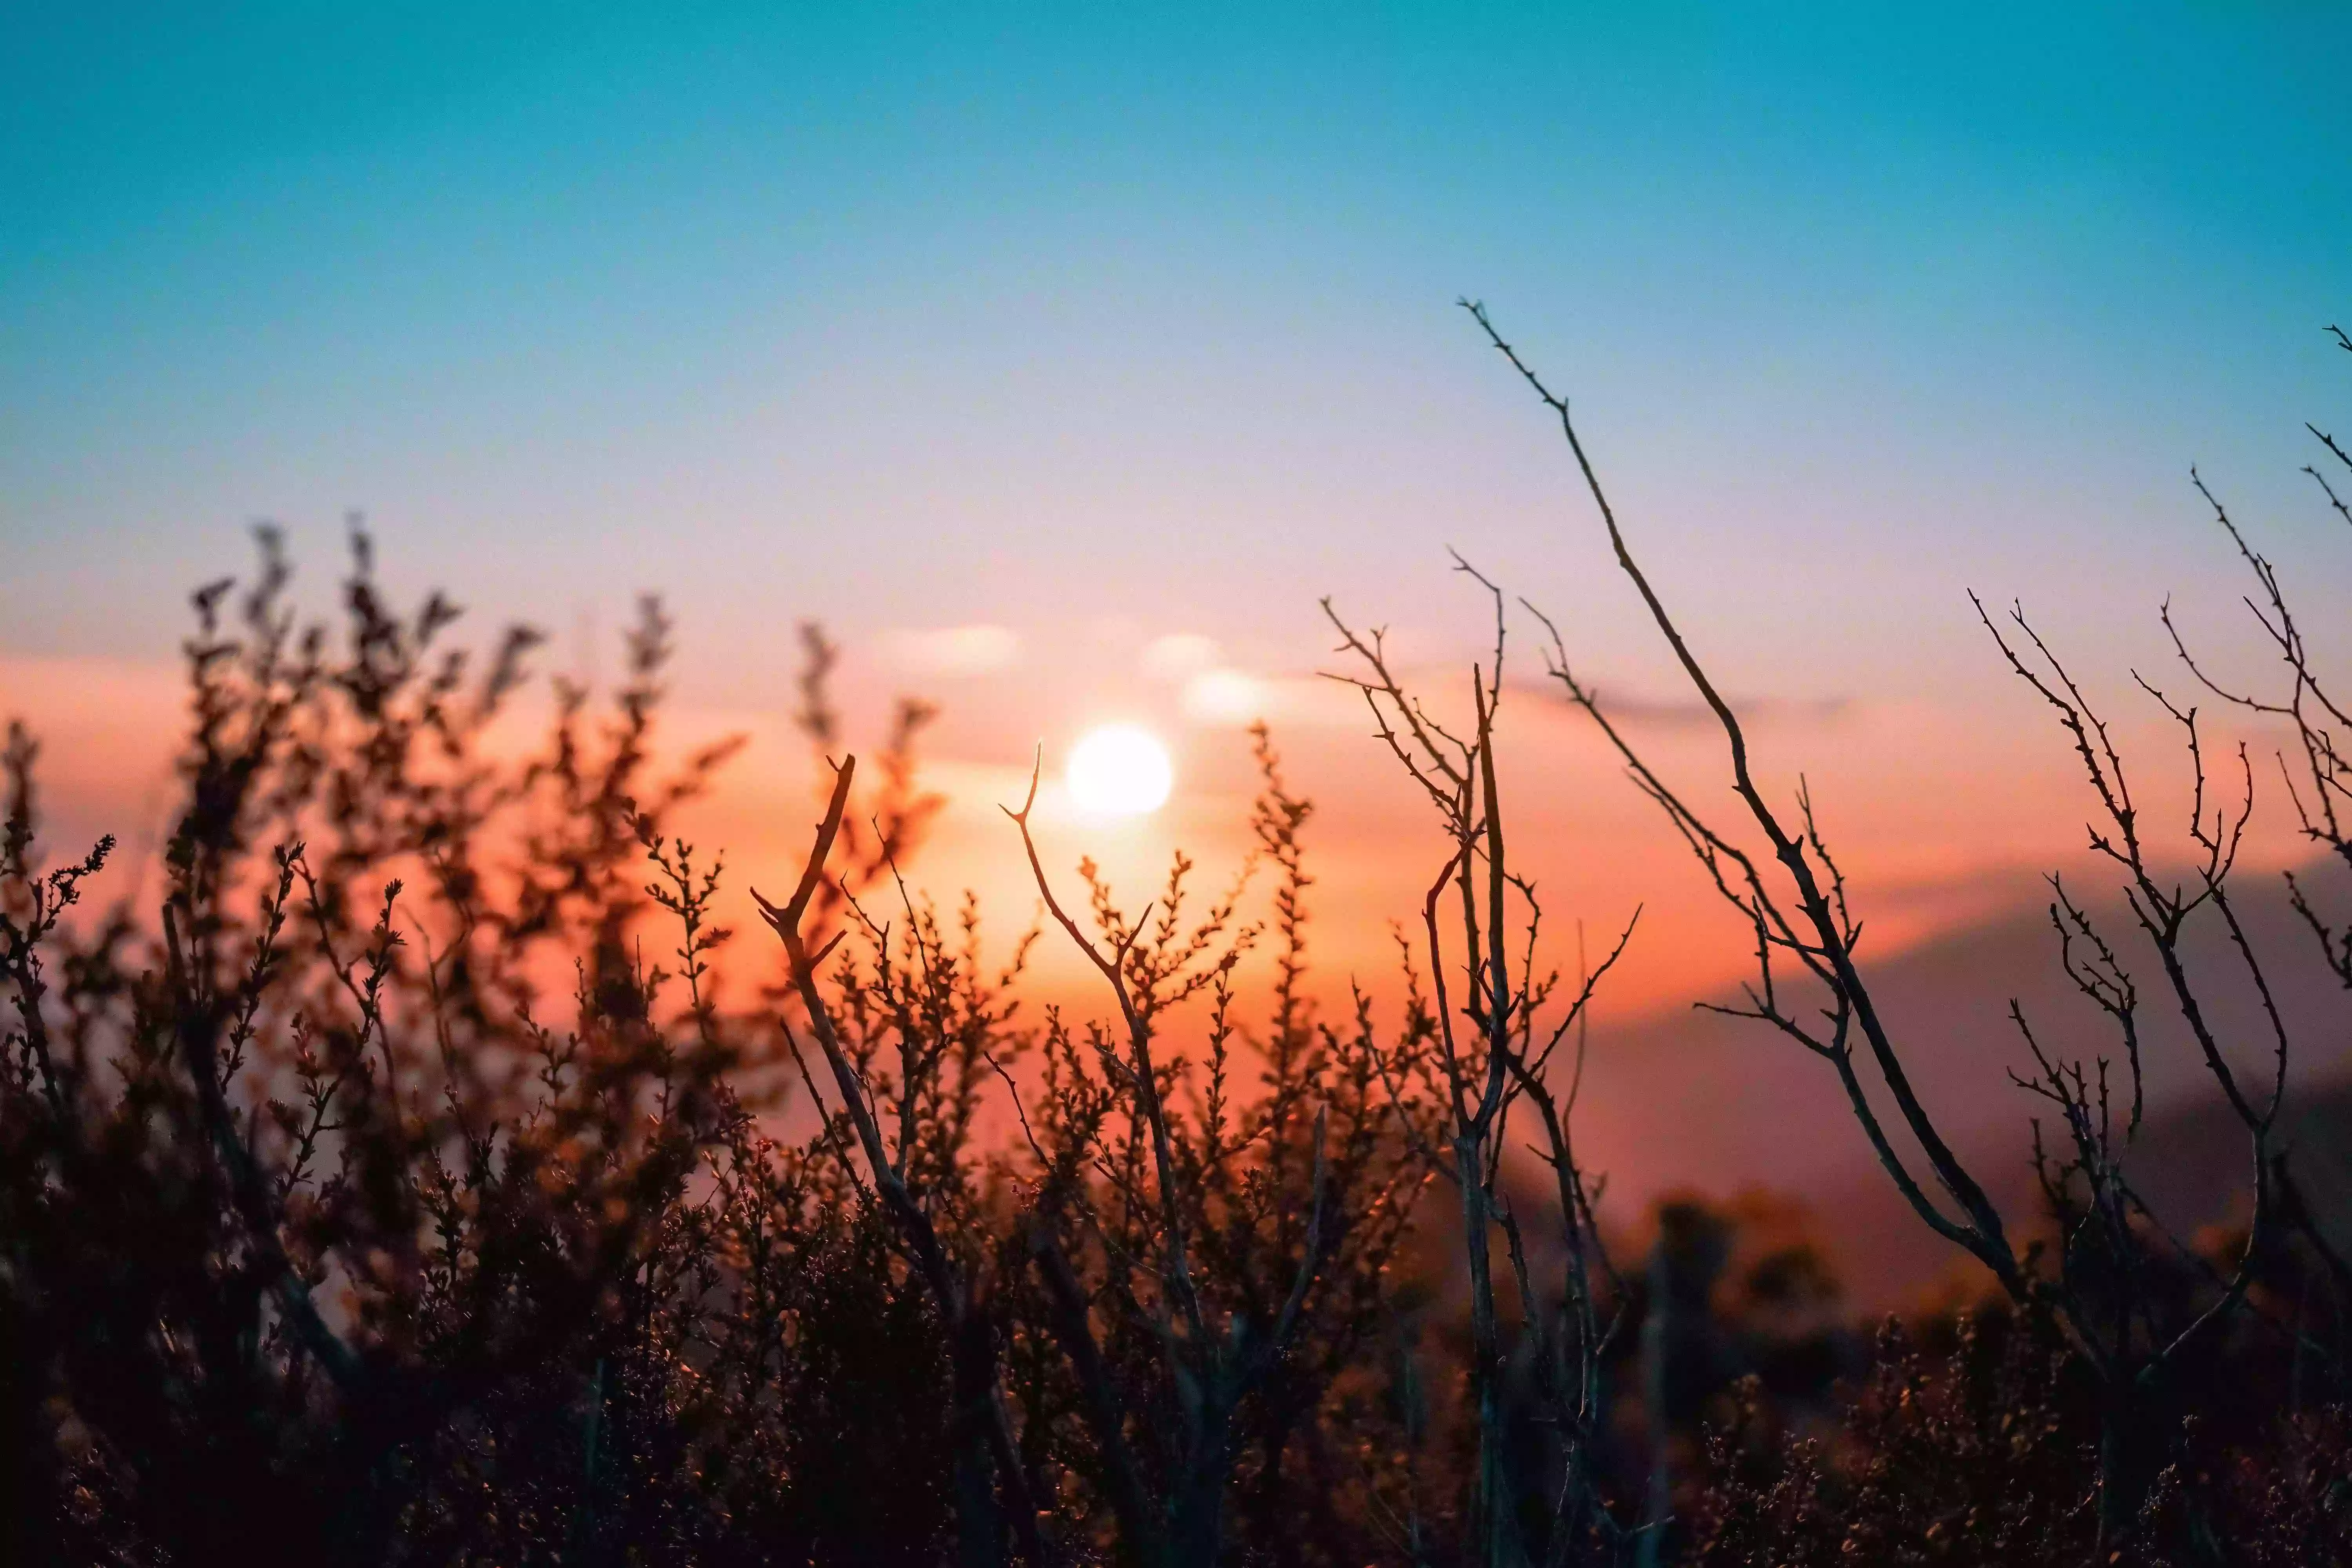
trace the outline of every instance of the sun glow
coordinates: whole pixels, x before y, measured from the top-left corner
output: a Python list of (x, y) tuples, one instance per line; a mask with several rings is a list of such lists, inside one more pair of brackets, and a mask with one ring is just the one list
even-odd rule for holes
[(1073, 800), (1085, 811), (1106, 816), (1142, 815), (1157, 809), (1170, 795), (1173, 771), (1166, 748), (1150, 733), (1131, 725), (1108, 725), (1088, 731), (1071, 751), (1066, 763), (1066, 781)]

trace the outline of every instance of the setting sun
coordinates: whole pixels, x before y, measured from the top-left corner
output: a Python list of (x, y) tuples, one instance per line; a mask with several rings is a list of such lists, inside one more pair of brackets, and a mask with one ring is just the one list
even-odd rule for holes
[(1071, 796), (1081, 808), (1097, 814), (1117, 816), (1140, 815), (1156, 809), (1169, 798), (1173, 770), (1166, 749), (1155, 736), (1129, 724), (1097, 728), (1081, 738), (1069, 755), (1065, 774)]

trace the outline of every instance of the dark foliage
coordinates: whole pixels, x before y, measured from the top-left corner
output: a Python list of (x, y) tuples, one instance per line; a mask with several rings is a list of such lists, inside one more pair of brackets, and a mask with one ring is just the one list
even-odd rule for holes
[(1694, 1563), (1730, 1564), (2074, 1564), (2094, 1560), (2157, 1563), (2306, 1564), (2352, 1562), (2352, 1438), (2343, 1405), (2275, 1413), (2247, 1426), (2194, 1417), (2121, 1538), (2099, 1542), (2097, 1449), (2083, 1438), (2095, 1423), (2095, 1384), (2052, 1325), (1995, 1315), (1962, 1319), (1939, 1354), (1916, 1346), (1892, 1322), (1880, 1338), (1876, 1365), (1840, 1426), (1824, 1435), (1791, 1436), (1778, 1426), (1752, 1382), (1742, 1386), (1734, 1417), (1708, 1439), (1709, 1471), (1688, 1508)]

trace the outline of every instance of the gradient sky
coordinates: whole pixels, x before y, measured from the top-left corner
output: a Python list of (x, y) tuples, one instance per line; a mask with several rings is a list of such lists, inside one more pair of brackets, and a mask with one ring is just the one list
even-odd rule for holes
[[(1029, 755), (1100, 718), (1139, 717), (1175, 738), (1181, 782), (1165, 833), (1231, 831), (1244, 756), (1234, 724), (1255, 701), (1291, 731), (1304, 784), (1324, 798), (1335, 900), (1381, 901), (1427, 871), (1391, 851), (1412, 802), (1376, 764), (1358, 716), (1314, 692), (1327, 592), (1434, 673), (1474, 645), (1482, 610), (1444, 569), (1449, 543), (1553, 611), (1612, 690), (1675, 698), (1546, 420), (1452, 304), (1478, 296), (1562, 390), (1657, 573), (1787, 761), (1825, 771), (1870, 884), (1919, 929), (1971, 916), (2078, 837), (2045, 810), (2068, 759), (1990, 659), (1962, 590), (2028, 596), (2104, 677), (2160, 658), (2152, 609), (2167, 591), (2219, 627), (2236, 590), (2185, 474), (2198, 461), (2315, 595), (2352, 587), (2352, 558), (2307, 489), (2303, 422), (2352, 407), (2325, 324), (2352, 316), (2352, 14), (2338, 5), (2215, 4), (1918, 9), (1865, 5), (689, 7), (15, 7), (0, 29), (0, 700), (42, 720), (64, 777), (136, 805), (169, 721), (168, 669), (189, 584), (241, 563), (252, 519), (283, 520), (323, 595), (347, 507), (370, 514), (395, 583), (449, 583), (480, 616), (551, 627), (558, 661), (593, 671), (638, 588), (664, 589), (686, 626), (677, 695), (690, 724), (761, 734), (724, 822), (752, 858), (783, 855), (803, 788), (780, 730), (798, 618), (822, 616), (850, 646), (852, 692), (869, 712), (899, 686), (944, 700), (940, 779), (978, 801), (950, 826), (946, 876), (990, 883), (1002, 868), (986, 806)], [(1643, 896), (1675, 908), (1659, 830), (1587, 743), (1543, 720), (1524, 743), (1570, 911), (1613, 923)], [(1628, 984), (1654, 1003), (1712, 967), (1669, 945)]]

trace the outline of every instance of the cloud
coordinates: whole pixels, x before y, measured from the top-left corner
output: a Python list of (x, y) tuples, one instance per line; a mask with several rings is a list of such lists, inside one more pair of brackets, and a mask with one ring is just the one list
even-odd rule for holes
[[(1720, 722), (1711, 709), (1700, 700), (1664, 700), (1614, 695), (1603, 690), (1598, 699), (1603, 714), (1627, 726), (1666, 730), (1713, 729)], [(1727, 699), (1738, 718), (1750, 725), (1807, 724), (1826, 725), (1852, 718), (1856, 707), (1850, 699), (1839, 697), (1805, 700), (1731, 697)]]
[(1146, 674), (1155, 679), (1172, 681), (1209, 672), (1218, 663), (1221, 650), (1215, 640), (1198, 633), (1174, 633), (1157, 637), (1142, 650), (1141, 664)]
[[(1600, 682), (1586, 682), (1596, 694), (1603, 714), (1623, 727), (1660, 730), (1713, 729), (1720, 722), (1712, 710), (1699, 698), (1658, 698), (1625, 691)], [(1726, 697), (1737, 718), (1748, 724), (1834, 724), (1854, 717), (1859, 706), (1853, 699), (1843, 695), (1802, 700), (1731, 695)], [(1510, 690), (1527, 692), (1566, 705), (1565, 690), (1555, 679), (1516, 677), (1507, 682)]]
[(1184, 684), (1180, 702), (1187, 717), (1197, 722), (1213, 725), (1244, 724), (1273, 717), (1281, 707), (1275, 687), (1235, 668), (1221, 667), (1204, 669), (1192, 676)]
[(991, 624), (976, 624), (960, 626), (923, 629), (902, 629), (888, 634), (886, 645), (894, 660), (904, 668), (929, 674), (958, 676), (978, 675), (1009, 668), (1019, 660), (1022, 638), (1011, 628)]

